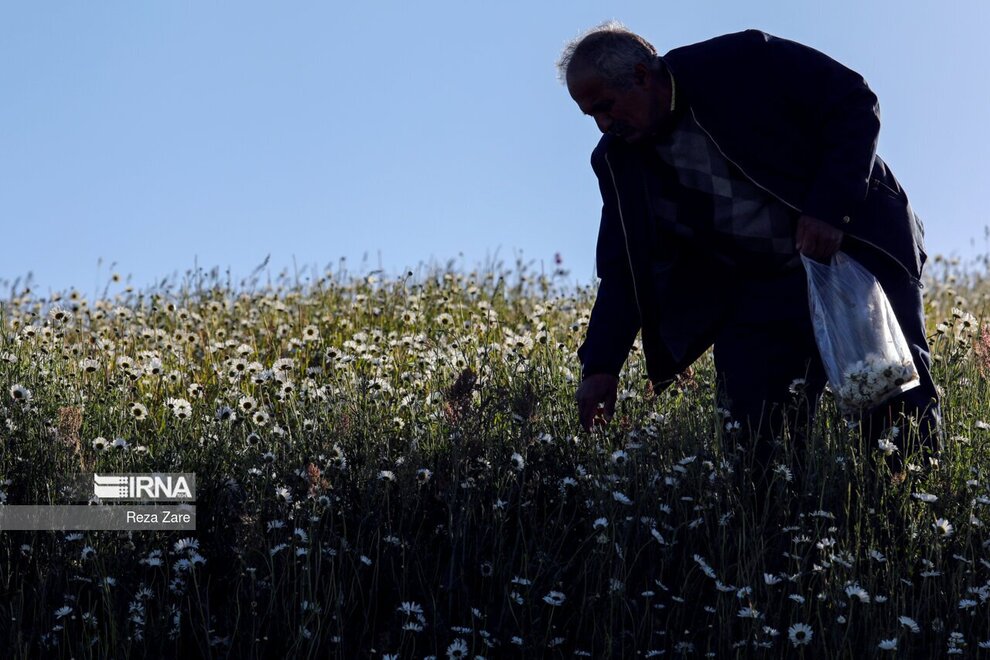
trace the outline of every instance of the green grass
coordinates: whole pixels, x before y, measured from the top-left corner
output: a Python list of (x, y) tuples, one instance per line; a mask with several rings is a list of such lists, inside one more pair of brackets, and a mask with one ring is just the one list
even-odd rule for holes
[[(900, 656), (930, 657), (957, 649), (969, 657), (990, 644), (990, 418), (988, 276), (937, 259), (926, 292), (937, 380), (943, 391), (947, 446), (938, 466), (892, 482), (873, 438), (862, 438), (841, 420), (827, 396), (812, 432), (804, 473), (787, 481), (791, 447), (785, 440), (770, 507), (756, 512), (744, 495), (746, 456), (715, 406), (711, 358), (700, 361), (693, 377), (654, 397), (637, 344), (623, 373), (618, 413), (609, 426), (590, 435), (580, 430), (573, 398), (579, 371), (576, 357), (594, 298), (594, 287), (566, 287), (566, 273), (537, 274), (525, 265), (466, 274), (436, 269), (393, 281), (333, 272), (299, 282), (282, 275), (269, 284), (221, 282), (215, 271), (140, 293), (113, 283), (94, 300), (72, 292), (46, 300), (16, 287), (0, 307), (0, 490), (8, 504), (66, 503), (60, 489), (76, 472), (195, 472), (199, 529), (194, 532), (3, 532), (0, 536), (0, 644), (10, 657), (470, 657), (649, 657), (657, 655), (864, 657), (886, 654), (880, 642), (895, 639)], [(125, 440), (127, 447), (98, 449), (96, 438)], [(30, 402), (14, 399), (14, 385), (30, 390)], [(802, 624), (812, 631), (807, 645), (796, 642)]]

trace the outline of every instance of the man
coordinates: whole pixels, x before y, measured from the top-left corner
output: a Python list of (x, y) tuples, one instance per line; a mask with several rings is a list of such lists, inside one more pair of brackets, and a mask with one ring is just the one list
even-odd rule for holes
[(931, 376), (919, 281), (924, 263), (923, 229), (899, 183), (875, 151), (880, 126), (877, 99), (860, 75), (810, 47), (753, 30), (723, 36), (658, 55), (652, 44), (616, 23), (606, 23), (567, 45), (557, 67), (580, 111), (592, 117), (603, 134), (591, 158), (604, 201), (596, 255), (600, 285), (585, 340), (578, 353), (584, 373), (576, 396), (582, 425), (589, 429), (603, 413), (606, 421), (614, 414), (618, 374), (640, 329), (648, 374), (657, 392), (713, 345), (720, 400), (753, 447), (757, 481), (765, 477), (785, 428), (807, 423), (808, 417), (786, 416), (798, 382), (807, 398), (806, 414), (812, 414), (825, 380), (810, 321), (806, 279), (799, 255), (827, 263), (840, 248), (868, 268), (880, 281), (911, 348), (921, 384), (866, 415), (872, 435), (897, 423), (901, 411), (919, 423), (913, 432), (896, 436), (903, 452), (909, 435), (931, 450), (938, 449), (938, 395)]

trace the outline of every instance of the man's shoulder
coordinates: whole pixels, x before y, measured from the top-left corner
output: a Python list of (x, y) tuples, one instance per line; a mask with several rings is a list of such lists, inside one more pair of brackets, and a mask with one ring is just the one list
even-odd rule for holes
[(711, 82), (708, 78), (730, 70), (743, 70), (756, 67), (766, 51), (765, 47), (779, 38), (759, 29), (748, 29), (743, 31), (717, 36), (707, 40), (679, 47), (669, 51), (662, 58), (674, 75), (688, 82), (698, 79), (699, 84), (707, 84)]
[(665, 60), (669, 57), (679, 58), (679, 57), (704, 53), (717, 53), (766, 42), (776, 37), (764, 31), (752, 28), (737, 32), (720, 35), (703, 41), (682, 46), (673, 49), (663, 56)]

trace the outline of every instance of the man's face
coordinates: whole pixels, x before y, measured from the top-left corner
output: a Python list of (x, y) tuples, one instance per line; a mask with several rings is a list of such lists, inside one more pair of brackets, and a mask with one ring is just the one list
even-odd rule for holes
[(632, 86), (627, 89), (618, 89), (605, 83), (597, 72), (584, 68), (572, 74), (568, 71), (567, 84), (570, 94), (583, 113), (593, 117), (601, 133), (609, 133), (631, 143), (639, 141), (654, 135), (668, 112), (663, 102), (667, 97), (653, 72), (643, 65), (637, 65)]

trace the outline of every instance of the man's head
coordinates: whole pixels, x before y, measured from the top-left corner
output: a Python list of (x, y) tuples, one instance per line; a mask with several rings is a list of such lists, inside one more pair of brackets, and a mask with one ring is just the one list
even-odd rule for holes
[(614, 135), (628, 142), (635, 142), (656, 134), (670, 113), (670, 85), (662, 64), (654, 47), (643, 38), (629, 31), (617, 22), (609, 22), (596, 27), (569, 43), (565, 48), (557, 64), (559, 77), (565, 82), (573, 99), (584, 113), (594, 118), (600, 130)]

